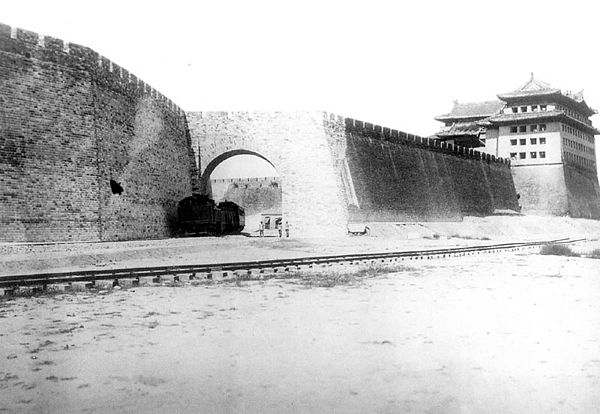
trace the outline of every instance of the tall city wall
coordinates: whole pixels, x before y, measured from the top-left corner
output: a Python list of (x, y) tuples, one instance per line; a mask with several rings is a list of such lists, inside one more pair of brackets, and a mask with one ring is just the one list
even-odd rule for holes
[(568, 163), (561, 163), (552, 165), (520, 166), (513, 168), (513, 175), (517, 192), (519, 193), (522, 210), (525, 214), (567, 216), (582, 218), (600, 219), (600, 190), (597, 177), (594, 172)]
[(89, 48), (50, 37), (0, 24), (0, 229), (0, 241), (121, 240), (169, 236), (176, 216), (176, 203), (192, 192), (197, 174), (184, 112), (165, 97), (127, 71)]
[(466, 215), (488, 215), (497, 210), (518, 210), (519, 206), (511, 173), (509, 161), (466, 148), (454, 146), (395, 130), (335, 115), (326, 115), (325, 127), (330, 137), (330, 143), (344, 190), (350, 221), (416, 221), (459, 220)]

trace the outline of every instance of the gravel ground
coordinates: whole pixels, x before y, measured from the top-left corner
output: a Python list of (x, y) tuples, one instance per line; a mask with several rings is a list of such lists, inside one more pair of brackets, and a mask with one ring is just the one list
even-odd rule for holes
[(335, 279), (344, 282), (319, 288), (318, 280), (308, 278), (230, 283), (180, 287), (149, 287), (106, 292), (0, 299), (0, 412), (89, 413), (283, 413), (325, 412), (352, 413), (594, 413), (600, 406), (600, 261), (594, 259), (505, 253), (409, 263), (400, 272)]
[(440, 223), (367, 223), (371, 230), (371, 236), (351, 236), (334, 239), (322, 238), (304, 239), (269, 237), (262, 238), (238, 236), (187, 238), (117, 242), (53, 244), (44, 245), (26, 244), (0, 244), (0, 276), (15, 274), (147, 266), (156, 266), (174, 264), (197, 264), (282, 258), (363, 252), (378, 252), (427, 248), (462, 246), (510, 241), (543, 240), (566, 237), (585, 237), (598, 240), (600, 236), (600, 221), (554, 217), (516, 217), (495, 216), (491, 217), (467, 217), (462, 222)]

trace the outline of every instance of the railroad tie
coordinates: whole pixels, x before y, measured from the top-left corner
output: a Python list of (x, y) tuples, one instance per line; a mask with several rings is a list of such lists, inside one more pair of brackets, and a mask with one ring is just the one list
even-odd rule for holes
[(122, 279), (118, 279), (118, 285), (122, 288), (130, 288), (134, 286), (134, 281), (135, 283), (136, 279), (130, 278), (120, 278)]
[(89, 282), (82, 281), (79, 281), (75, 282), (71, 282), (70, 287), (71, 291), (77, 291), (75, 292), (83, 291), (87, 290)]
[(181, 274), (177, 274), (177, 278), (180, 283), (190, 282), (189, 281), (192, 275), (188, 273), (179, 273)]
[(152, 276), (142, 276), (138, 278), (138, 283), (140, 286), (144, 286), (153, 285), (154, 283), (154, 277)]
[(53, 284), (49, 284), (46, 286), (46, 290), (49, 292), (64, 292), (66, 291), (67, 285), (62, 283), (51, 283)]
[(114, 280), (112, 279), (101, 279), (99, 280), (95, 280), (94, 282), (94, 286), (95, 288), (104, 290), (107, 289), (112, 289), (114, 284)]
[(175, 275), (171, 274), (167, 275), (160, 275), (159, 278), (161, 284), (167, 283), (169, 284), (173, 284), (175, 281)]

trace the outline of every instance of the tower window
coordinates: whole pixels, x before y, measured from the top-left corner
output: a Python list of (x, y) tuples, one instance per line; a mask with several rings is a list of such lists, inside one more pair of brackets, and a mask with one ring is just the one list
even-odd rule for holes
[(527, 140), (525, 139), (520, 139), (519, 141), (520, 145), (526, 145)]
[(526, 157), (526, 153), (524, 152), (520, 152), (519, 154), (519, 158), (521, 159), (525, 159)]
[(537, 138), (531, 138), (530, 141), (531, 145), (536, 145), (537, 143)]
[(546, 131), (546, 124), (540, 124), (539, 127), (539, 131)]
[(540, 158), (544, 158), (546, 157), (546, 153), (545, 151), (541, 151), (539, 152)]
[(530, 158), (535, 159), (533, 158), (537, 158), (537, 153), (535, 152), (530, 152)]
[(510, 158), (512, 159), (516, 159), (517, 157), (517, 153), (510, 153)]
[(545, 137), (541, 137), (540, 139), (539, 137), (539, 144), (542, 145), (542, 144), (546, 144), (546, 139)]
[(523, 126), (519, 126), (519, 132), (523, 133), (526, 132), (526, 127), (524, 124)]
[(528, 107), (526, 106), (521, 106), (521, 112), (527, 112)]
[(510, 133), (516, 133), (518, 132), (517, 127), (518, 126), (511, 126), (510, 129)]
[(540, 111), (547, 111), (547, 105), (540, 105)]
[(515, 145), (517, 145), (517, 139), (511, 139), (510, 142), (510, 144), (514, 146)]
[(513, 107), (511, 108), (513, 113), (518, 113), (518, 107)]

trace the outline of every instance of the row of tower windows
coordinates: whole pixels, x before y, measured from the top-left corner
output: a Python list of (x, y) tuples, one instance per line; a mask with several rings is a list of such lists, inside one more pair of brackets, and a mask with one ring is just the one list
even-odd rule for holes
[[(539, 141), (540, 146), (546, 144), (546, 139), (545, 137), (542, 137), (538, 138), (530, 138), (529, 140), (531, 145), (537, 145)], [(511, 139), (510, 142), (512, 146), (519, 144), (520, 145), (527, 145), (527, 140), (526, 138), (522, 138), (520, 139)]]
[(582, 138), (591, 143), (593, 142), (593, 136), (585, 133), (576, 128), (563, 124), (562, 125), (562, 131), (571, 134), (580, 138)]
[(556, 108), (564, 112), (569, 116), (587, 124), (591, 124), (590, 120), (586, 117), (575, 111), (571, 110), (571, 109), (561, 105), (557, 105)]
[(521, 106), (517, 106), (511, 107), (512, 113), (516, 113), (537, 112), (543, 112), (547, 111), (547, 105), (543, 104), (545, 105), (539, 105)]
[[(541, 151), (539, 152), (530, 152), (529, 154), (529, 158), (533, 159), (537, 159), (539, 154), (539, 158), (546, 158), (546, 153), (545, 151)], [(510, 158), (516, 160), (518, 155), (518, 159), (526, 159), (527, 157), (527, 153), (525, 152), (521, 152), (517, 153), (515, 151), (514, 153), (510, 153)]]
[(580, 143), (566, 138), (563, 138), (563, 145), (584, 152), (594, 155), (595, 154), (595, 150)]
[(510, 127), (510, 133), (523, 133), (527, 132), (529, 126), (529, 132), (541, 132), (546, 131), (546, 124), (535, 124), (533, 125), (528, 125), (530, 126), (525, 125), (513, 126)]
[(595, 168), (595, 161), (586, 158), (569, 152), (564, 152), (563, 155), (565, 160), (582, 165), (588, 168)]

